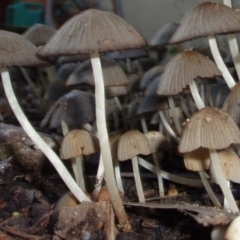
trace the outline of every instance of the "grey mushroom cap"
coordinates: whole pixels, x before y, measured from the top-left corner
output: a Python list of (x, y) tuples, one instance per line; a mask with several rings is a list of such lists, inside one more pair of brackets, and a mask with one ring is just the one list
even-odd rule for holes
[(38, 54), (42, 56), (49, 56), (71, 55), (83, 53), (87, 53), (109, 51), (133, 48), (140, 48), (145, 46), (146, 42), (133, 27), (120, 17), (112, 13), (94, 9), (90, 9), (76, 15), (67, 21), (39, 51)]

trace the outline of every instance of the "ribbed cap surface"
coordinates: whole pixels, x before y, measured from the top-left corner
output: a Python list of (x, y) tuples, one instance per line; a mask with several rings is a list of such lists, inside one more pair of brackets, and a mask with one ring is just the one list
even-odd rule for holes
[(221, 76), (222, 74), (213, 61), (203, 55), (198, 53), (194, 51), (185, 51), (172, 58), (166, 66), (161, 76), (158, 87), (157, 92), (158, 95), (175, 95), (179, 93), (190, 84), (190, 82), (199, 77), (204, 78), (209, 77), (207, 78), (212, 78), (216, 76)]
[[(228, 148), (224, 150), (219, 152), (218, 153), (219, 160), (225, 177), (226, 177), (227, 180), (230, 180), (236, 183), (240, 183), (240, 177), (239, 173), (240, 169), (240, 160), (238, 156), (233, 150), (232, 148)], [(216, 177), (211, 164), (210, 167), (211, 176), (216, 183)]]
[(21, 66), (45, 66), (50, 64), (46, 62), (39, 59), (36, 55), (37, 49), (38, 51), (37, 47), (20, 35), (12, 32), (1, 30), (0, 31), (0, 67)]
[(24, 32), (22, 36), (25, 37), (25, 38), (36, 46), (41, 46), (45, 44), (53, 35), (56, 31), (56, 30), (49, 27), (43, 24), (34, 24), (33, 26), (28, 29), (28, 30)]
[(193, 115), (190, 119), (182, 135), (179, 146), (179, 152), (183, 153), (190, 152), (201, 147), (213, 149), (222, 149), (227, 148), (230, 144), (235, 143), (240, 143), (240, 131), (237, 125), (227, 113), (222, 110), (212, 107), (205, 107)]
[(77, 129), (68, 132), (64, 137), (61, 145), (60, 154), (60, 158), (63, 159), (68, 159), (84, 155), (89, 155), (98, 151), (99, 151), (99, 144), (96, 138), (90, 135), (90, 133), (85, 130)]
[[(106, 87), (111, 86), (117, 86), (128, 85), (129, 81), (127, 77), (120, 66), (117, 63), (117, 62), (109, 58), (103, 57), (101, 57), (101, 62), (103, 73), (104, 80), (104, 84)], [(68, 86), (72, 86), (82, 84), (86, 84), (95, 85), (95, 83), (92, 69), (92, 65), (90, 60), (88, 60), (83, 63), (79, 65), (69, 77), (66, 84)]]
[(125, 133), (119, 138), (118, 147), (118, 158), (120, 161), (124, 161), (125, 160), (130, 159), (140, 154), (146, 155), (150, 154), (150, 147), (149, 142), (146, 136), (142, 133), (138, 131), (134, 130), (130, 130)]
[(236, 84), (231, 90), (231, 91), (225, 101), (223, 105), (222, 109), (227, 112), (238, 125), (240, 125), (240, 83), (236, 83)]
[(140, 48), (145, 46), (146, 42), (133, 27), (120, 17), (112, 13), (94, 9), (90, 9), (76, 15), (67, 21), (48, 42), (45, 46), (40, 49), (39, 54), (43, 56), (50, 56), (69, 55), (81, 53), (89, 53), (97, 51), (101, 52), (106, 51), (118, 50), (132, 48)]
[(231, 8), (220, 3), (210, 2), (206, 2), (200, 4), (195, 7), (189, 12), (186, 15), (181, 22), (179, 27), (174, 34), (169, 43), (177, 43), (189, 40), (200, 37), (204, 37), (210, 35), (221, 34), (234, 33), (240, 31), (240, 14), (236, 11)]

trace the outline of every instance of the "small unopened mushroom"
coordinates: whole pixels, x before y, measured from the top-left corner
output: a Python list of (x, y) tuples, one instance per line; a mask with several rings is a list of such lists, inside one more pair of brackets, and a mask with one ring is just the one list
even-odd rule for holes
[(130, 130), (122, 135), (119, 140), (118, 147), (118, 159), (121, 161), (132, 159), (132, 163), (134, 175), (134, 177), (136, 185), (139, 202), (145, 202), (145, 199), (141, 180), (140, 175), (138, 163), (138, 157), (137, 155), (141, 154), (146, 155), (150, 154), (150, 147), (149, 142), (146, 136), (142, 133), (138, 131), (134, 130)]
[(83, 171), (83, 155), (89, 155), (99, 151), (99, 145), (97, 139), (93, 137), (90, 133), (85, 130), (80, 129), (76, 129), (68, 132), (64, 137), (61, 145), (60, 154), (61, 159), (71, 159), (71, 162), (76, 182), (80, 186), (83, 191), (87, 191), (86, 190)]

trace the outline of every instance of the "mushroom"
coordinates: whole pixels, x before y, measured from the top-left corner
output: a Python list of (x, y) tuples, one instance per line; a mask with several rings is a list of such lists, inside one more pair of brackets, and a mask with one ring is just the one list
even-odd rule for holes
[(79, 201), (89, 201), (89, 199), (79, 187), (69, 173), (59, 158), (51, 148), (44, 141), (35, 130), (29, 122), (23, 112), (15, 96), (11, 83), (9, 73), (7, 67), (12, 66), (47, 65), (46, 63), (38, 59), (36, 55), (37, 48), (32, 44), (26, 40), (21, 36), (15, 33), (10, 32), (1, 30), (0, 33), (0, 68), (3, 86), (10, 105), (14, 113), (20, 124), (24, 130), (32, 140), (46, 156), (51, 162), (65, 183), (72, 193), (76, 196)]
[(134, 130), (130, 130), (121, 135), (118, 141), (118, 157), (119, 161), (124, 161), (130, 159), (132, 160), (132, 164), (135, 182), (138, 196), (139, 202), (145, 202), (145, 199), (141, 180), (140, 175), (138, 164), (138, 157), (137, 155), (141, 154), (146, 155), (150, 154), (150, 147), (149, 142), (146, 136), (142, 133), (138, 131)]
[(87, 191), (86, 190), (83, 171), (83, 155), (89, 155), (99, 151), (98, 140), (92, 136), (90, 134), (88, 131), (80, 129), (73, 129), (75, 130), (65, 131), (65, 135), (62, 142), (60, 152), (60, 158), (63, 159), (71, 159), (71, 162), (76, 182), (80, 186), (83, 191)]
[(220, 54), (218, 48), (215, 36), (217, 34), (224, 34), (236, 32), (240, 32), (240, 15), (235, 11), (231, 8), (222, 4), (213, 2), (205, 2), (198, 5), (191, 10), (183, 19), (179, 27), (174, 34), (169, 43), (178, 43), (200, 37), (208, 36), (209, 43), (213, 57), (219, 69), (220, 69), (227, 84), (230, 89), (235, 85), (235, 82), (224, 63)]
[(240, 143), (240, 131), (238, 127), (235, 123), (227, 113), (219, 109), (212, 107), (205, 107), (196, 113), (190, 118), (182, 135), (179, 146), (179, 152), (183, 153), (190, 152), (201, 147), (208, 148), (213, 168), (213, 170), (215, 173), (217, 181), (227, 201), (230, 210), (234, 212), (239, 212), (238, 208), (230, 190), (226, 182), (219, 160), (216, 150), (221, 149), (227, 148), (230, 144), (235, 143)]
[(97, 128), (98, 129), (100, 146), (104, 165), (106, 183), (110, 194), (112, 204), (118, 218), (120, 227), (124, 231), (130, 231), (131, 227), (129, 223), (120, 198), (114, 177), (113, 167), (106, 124), (105, 107), (105, 99), (103, 75), (99, 56), (99, 52), (107, 51), (120, 50), (130, 48), (140, 48), (145, 46), (146, 42), (137, 32), (133, 27), (115, 14), (94, 9), (90, 9), (74, 16), (65, 23), (48, 42), (45, 46), (40, 49), (38, 53), (42, 56), (48, 56), (71, 55), (83, 53), (90, 53), (95, 83), (95, 92)]

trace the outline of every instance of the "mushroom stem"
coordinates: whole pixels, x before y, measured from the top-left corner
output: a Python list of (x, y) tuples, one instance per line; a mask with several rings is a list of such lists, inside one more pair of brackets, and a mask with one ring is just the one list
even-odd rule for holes
[(136, 156), (132, 158), (132, 162), (134, 177), (137, 191), (139, 202), (145, 202), (145, 197), (143, 191), (142, 183), (141, 181), (139, 169), (138, 162), (138, 157)]
[[(75, 179), (76, 182), (84, 192), (86, 192), (85, 183), (83, 172), (83, 158), (82, 156), (78, 156), (80, 157), (71, 158), (71, 163)], [(62, 124), (61, 122), (62, 128), (62, 132), (64, 136), (69, 132), (69, 128), (65, 121), (62, 120)]]
[(141, 115), (140, 120), (143, 132), (145, 135), (148, 131), (148, 130), (145, 118), (142, 116)]
[(105, 175), (105, 179), (110, 197), (112, 204), (119, 222), (121, 229), (125, 232), (131, 231), (131, 227), (129, 222), (123, 205), (117, 187), (114, 174), (113, 165), (108, 135), (106, 123), (105, 104), (105, 92), (103, 76), (101, 64), (98, 51), (91, 53), (91, 60), (95, 82), (95, 84), (96, 120), (99, 137), (100, 148), (103, 160), (104, 169)]
[(167, 120), (166, 119), (166, 118), (163, 111), (159, 111), (159, 115), (164, 126), (169, 134), (178, 142), (178, 138), (175, 133), (172, 129)]
[(116, 158), (113, 159), (114, 163), (115, 175), (118, 188), (122, 193), (124, 193), (124, 189), (123, 187), (121, 175), (120, 168), (119, 160)]
[[(239, 80), (240, 80), (240, 56), (239, 49), (237, 41), (236, 36), (235, 34), (229, 34), (228, 37), (228, 41), (230, 50), (234, 64)], [(223, 3), (227, 6), (232, 8), (232, 4), (231, 0), (223, 0)]]
[[(188, 186), (195, 187), (202, 187), (202, 181), (194, 179), (190, 179), (178, 176), (167, 172), (163, 170), (159, 170), (161, 171), (161, 177), (165, 179), (176, 183), (181, 184)], [(157, 174), (158, 170), (154, 165), (139, 157), (138, 158), (138, 164), (150, 171), (156, 174)]]
[(235, 85), (236, 84), (230, 73), (227, 68), (221, 56), (218, 48), (216, 39), (214, 35), (209, 35), (211, 36), (208, 36), (209, 43), (212, 54), (216, 64), (221, 71), (222, 71), (222, 75), (225, 80), (225, 81), (230, 89), (232, 89)]
[(225, 197), (229, 207), (229, 210), (233, 212), (234, 213), (238, 213), (239, 211), (239, 210), (231, 192), (230, 188), (228, 186), (224, 175), (221, 167), (217, 152), (213, 149), (209, 149), (210, 156), (212, 163), (212, 167), (215, 174), (214, 174), (219, 185)]
[(92, 198), (95, 200), (96, 200), (100, 191), (101, 190), (104, 177), (104, 169), (102, 156), (100, 153), (100, 156), (98, 168), (96, 177), (96, 181), (95, 188), (92, 194)]
[(192, 96), (196, 105), (199, 110), (205, 107), (205, 106), (202, 99), (201, 98), (197, 88), (196, 84), (194, 80), (192, 80), (189, 85)]
[(176, 111), (175, 103), (174, 102), (173, 97), (169, 96), (168, 99), (168, 101), (170, 109), (171, 116), (173, 119), (173, 121), (176, 127), (177, 131), (178, 134), (181, 135), (181, 128), (180, 124)]
[(191, 116), (187, 108), (187, 106), (185, 102), (184, 97), (181, 95), (179, 95), (180, 100), (180, 104), (183, 111), (186, 117), (189, 118)]
[(211, 200), (216, 207), (221, 208), (221, 204), (220, 203), (216, 197), (207, 179), (204, 171), (200, 171), (199, 174), (205, 188)]
[(155, 166), (156, 166), (157, 172), (156, 172), (158, 180), (159, 193), (159, 197), (164, 197), (164, 189), (163, 180), (161, 174), (161, 168), (159, 163), (159, 159), (158, 158), (157, 153), (152, 153), (153, 158)]
[(80, 202), (83, 201), (90, 201), (88, 197), (86, 195), (79, 187), (67, 170), (59, 158), (56, 154), (40, 136), (35, 130), (29, 122), (23, 112), (15, 96), (10, 79), (9, 73), (7, 69), (5, 68), (1, 68), (1, 74), (4, 90), (10, 105), (16, 117), (24, 130), (30, 138), (39, 148), (45, 155), (50, 161), (57, 171), (69, 189), (73, 194)]

